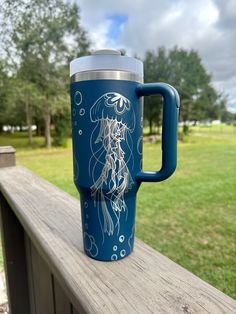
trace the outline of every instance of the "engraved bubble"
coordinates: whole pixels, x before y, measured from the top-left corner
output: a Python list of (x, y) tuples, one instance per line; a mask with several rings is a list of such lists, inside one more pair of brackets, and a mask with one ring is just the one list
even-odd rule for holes
[(73, 116), (77, 115), (76, 114), (76, 109), (74, 107), (72, 111)]
[(74, 96), (74, 100), (75, 104), (79, 106), (82, 102), (82, 94), (78, 91), (76, 91)]
[(84, 202), (84, 207), (87, 208), (88, 208), (88, 203), (86, 202)]
[(85, 113), (85, 109), (83, 108), (82, 107), (79, 111), (80, 116), (83, 116)]
[(124, 235), (120, 235), (119, 240), (119, 242), (122, 242), (120, 243), (124, 242), (125, 236)]
[(78, 131), (79, 136), (80, 135), (82, 135), (82, 133), (83, 133), (81, 129)]
[(93, 257), (96, 257), (98, 254), (98, 248), (95, 242), (95, 241), (94, 237), (86, 232), (84, 232), (84, 243), (85, 251), (90, 255)]
[(117, 260), (118, 258), (119, 257), (115, 254), (114, 253), (111, 257), (111, 260)]
[(117, 251), (117, 246), (115, 244), (113, 247), (113, 251)]
[(123, 257), (126, 255), (126, 250), (121, 250), (120, 252), (120, 256)]

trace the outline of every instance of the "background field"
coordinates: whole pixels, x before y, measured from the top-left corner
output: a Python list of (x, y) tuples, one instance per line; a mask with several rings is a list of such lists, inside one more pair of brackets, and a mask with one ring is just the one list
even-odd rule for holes
[[(233, 126), (220, 126), (207, 127), (193, 127), (190, 135), (185, 142), (180, 142), (178, 149), (178, 169), (172, 178), (161, 183), (143, 183), (138, 193), (136, 235), (144, 241), (167, 256), (229, 295), (236, 298), (236, 181), (236, 130)], [(68, 139), (68, 148), (59, 148), (46, 149), (42, 147), (43, 139), (34, 137), (33, 147), (28, 147), (24, 132), (15, 134), (0, 136), (0, 145), (11, 145), (17, 148), (17, 163), (25, 166), (77, 198), (79, 197), (72, 181), (71, 141)], [(157, 169), (160, 164), (160, 143), (144, 144), (144, 169), (152, 170)]]

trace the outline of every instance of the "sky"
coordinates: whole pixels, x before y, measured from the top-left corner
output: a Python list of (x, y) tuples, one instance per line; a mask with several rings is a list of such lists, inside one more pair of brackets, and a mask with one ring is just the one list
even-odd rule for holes
[(198, 51), (208, 72), (212, 74), (213, 83), (217, 90), (224, 93), (227, 97), (227, 105), (229, 110), (236, 113), (236, 0), (200, 0), (196, 1), (184, 0), (138, 0), (134, 1), (122, 0), (76, 0), (81, 10), (81, 23), (87, 31), (92, 44), (93, 49), (111, 48), (118, 49), (125, 49), (127, 55), (133, 56), (135, 54), (143, 58), (147, 50), (154, 50), (161, 46), (168, 48), (176, 46), (187, 49), (194, 49)]

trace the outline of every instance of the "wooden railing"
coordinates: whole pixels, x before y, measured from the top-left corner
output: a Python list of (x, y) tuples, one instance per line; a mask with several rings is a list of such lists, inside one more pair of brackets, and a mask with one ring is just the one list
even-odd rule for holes
[(93, 260), (86, 256), (83, 251), (79, 201), (23, 167), (14, 166), (14, 152), (12, 148), (1, 148), (0, 153), (0, 177), (1, 231), (10, 310), (12, 314), (55, 314), (90, 313), (198, 313), (236, 313), (236, 301), (227, 296), (159, 253), (141, 241), (136, 239), (134, 252), (128, 257), (120, 261), (110, 262), (101, 262)]

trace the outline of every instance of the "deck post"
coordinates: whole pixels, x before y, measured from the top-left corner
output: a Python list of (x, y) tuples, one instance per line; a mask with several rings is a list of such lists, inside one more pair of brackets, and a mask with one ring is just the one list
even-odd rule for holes
[[(29, 297), (27, 273), (26, 256), (25, 249), (24, 230), (14, 213), (0, 191), (0, 222), (2, 246), (7, 289), (8, 298), (10, 313), (13, 314), (30, 314), (29, 307)], [(0, 168), (15, 166), (15, 148), (8, 146), (6, 147), (0, 147)]]
[(12, 166), (15, 166), (15, 149), (11, 146), (1, 146), (0, 149), (0, 168)]

